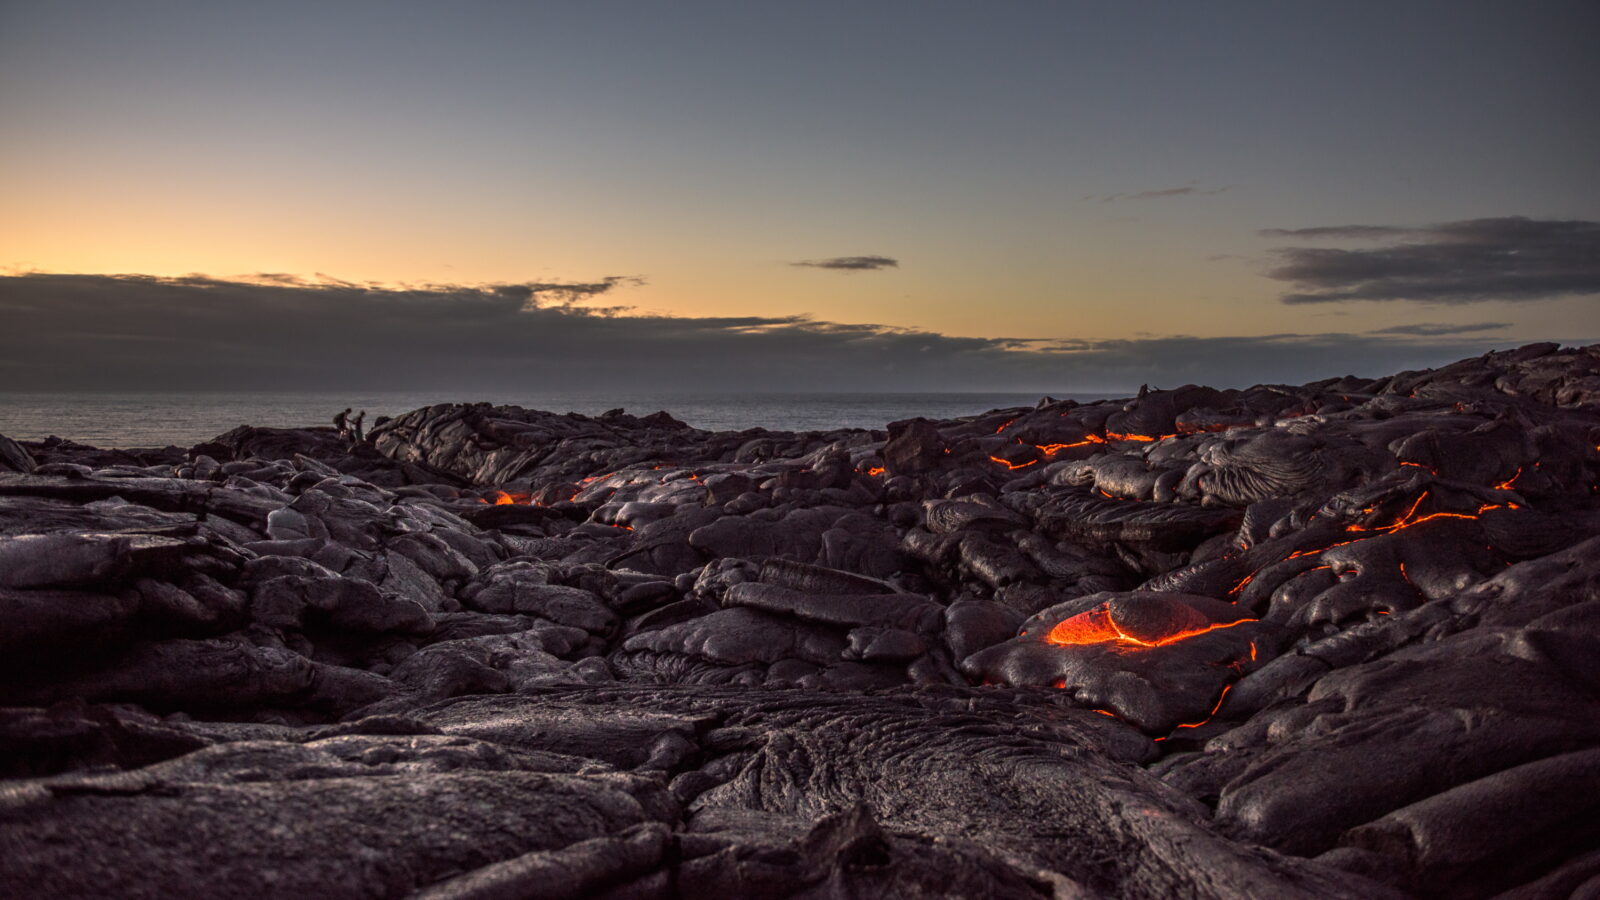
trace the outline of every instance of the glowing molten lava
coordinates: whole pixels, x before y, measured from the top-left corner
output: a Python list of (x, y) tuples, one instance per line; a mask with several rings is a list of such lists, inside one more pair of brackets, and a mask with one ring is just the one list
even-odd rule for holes
[(531, 505), (533, 502), (531, 494), (523, 493), (509, 493), (502, 490), (495, 490), (492, 500), (487, 498), (478, 498), (478, 503), (497, 505), (511, 505), (516, 504)]
[(1392, 533), (1430, 521), (1444, 518), (1475, 520), (1484, 512), (1499, 508), (1516, 509), (1520, 508), (1516, 503), (1494, 504), (1482, 504), (1476, 513), (1437, 512), (1421, 516), (1417, 515), (1418, 509), (1430, 493), (1424, 490), (1403, 516), (1390, 525), (1371, 527), (1360, 524), (1352, 524), (1345, 527), (1347, 532), (1374, 531)]
[(1106, 440), (1096, 435), (1088, 435), (1085, 440), (1072, 443), (1055, 443), (1039, 445), (1031, 445), (1048, 456), (1064, 450), (1095, 444), (1104, 444)]
[(1046, 642), (1060, 646), (1076, 646), (1100, 644), (1112, 644), (1129, 648), (1151, 648), (1168, 645), (1203, 634), (1259, 620), (1252, 618), (1243, 618), (1232, 622), (1211, 624), (1201, 627), (1181, 630), (1152, 641), (1147, 641), (1126, 633), (1117, 623), (1105, 605), (1069, 617), (1057, 624), (1046, 637)]
[(880, 466), (867, 468), (866, 473), (870, 477), (876, 477), (882, 475), (886, 471), (884, 467)]
[(1174, 732), (1166, 737), (1158, 737), (1151, 739), (1158, 743), (1164, 741), (1175, 734), (1179, 729), (1196, 728), (1208, 724), (1220, 710), (1233, 684), (1224, 685), (1212, 710), (1206, 717), (1196, 722), (1186, 723), (1181, 723), (1174, 728)]
[(1106, 431), (1106, 438), (1113, 440), (1144, 442), (1157, 442), (1177, 435), (1159, 435), (1155, 436), (1130, 433), (1121, 433)]
[(1498, 490), (1513, 490), (1515, 482), (1520, 478), (1524, 471), (1523, 467), (1519, 466), (1515, 474), (1510, 478), (1494, 486)]
[(1344, 546), (1355, 543), (1360, 539), (1337, 542), (1321, 548), (1296, 551), (1285, 557), (1286, 560), (1299, 558), (1309, 556), (1317, 555), (1339, 546)]
[(1009, 461), (997, 456), (989, 456), (991, 460), (1005, 467), (1010, 470), (1015, 470), (1025, 468), (1036, 464), (1039, 460), (1030, 460), (1026, 462), (1018, 464), (1014, 464)]

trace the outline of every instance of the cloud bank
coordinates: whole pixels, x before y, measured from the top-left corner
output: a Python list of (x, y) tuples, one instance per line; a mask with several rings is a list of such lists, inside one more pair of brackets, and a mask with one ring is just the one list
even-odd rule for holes
[(876, 325), (815, 321), (802, 316), (690, 317), (639, 315), (611, 301), (628, 279), (469, 286), (396, 287), (280, 276), (249, 281), (39, 273), (0, 278), (0, 378), (10, 391), (69, 390), (415, 390), (505, 393), (509, 391), (930, 391), (1123, 392), (1144, 383), (1166, 387), (1191, 382), (1228, 386), (1303, 381), (1345, 374), (1380, 375), (1481, 353), (1504, 342), (1423, 334), (1284, 334), (1254, 337), (1168, 337), (1109, 341), (962, 337)]
[(1359, 300), (1461, 304), (1496, 300), (1527, 301), (1564, 297), (1600, 295), (1600, 222), (1502, 217), (1458, 221), (1418, 228), (1360, 225), (1262, 231), (1263, 236), (1313, 240), (1375, 240), (1381, 245), (1370, 249), (1341, 249), (1295, 246), (1275, 250), (1285, 263), (1267, 273), (1269, 277), (1290, 283), (1297, 289), (1280, 297), (1287, 304), (1323, 303)]
[(838, 257), (818, 260), (794, 261), (793, 266), (845, 271), (875, 271), (887, 268), (897, 268), (899, 264), (897, 259), (884, 256), (869, 255), (863, 256)]

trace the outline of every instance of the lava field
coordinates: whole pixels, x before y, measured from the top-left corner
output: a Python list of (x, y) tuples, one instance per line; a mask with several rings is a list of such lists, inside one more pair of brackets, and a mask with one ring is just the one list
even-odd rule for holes
[(5, 897), (560, 897), (1555, 898), (1600, 896), (1600, 349), (1538, 344), (1401, 375), (1225, 390), (1188, 386), (1093, 404), (1052, 401), (955, 420), (890, 422), (885, 430), (704, 432), (661, 414), (566, 415), (485, 404), (432, 406), (383, 421), (354, 443), (329, 428), (238, 428), (189, 449), (123, 450), (0, 438), (0, 888)]

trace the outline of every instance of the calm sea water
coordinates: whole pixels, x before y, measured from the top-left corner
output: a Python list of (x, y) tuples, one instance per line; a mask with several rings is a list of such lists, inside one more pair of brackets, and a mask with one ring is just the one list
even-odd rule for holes
[[(950, 418), (981, 413), (992, 409), (1034, 405), (1041, 397), (1037, 394), (979, 393), (798, 393), (787, 394), (675, 393), (643, 394), (547, 393), (477, 396), (408, 392), (378, 393), (195, 393), (56, 393), (0, 394), (0, 434), (19, 440), (39, 440), (52, 435), (102, 447), (191, 446), (242, 424), (280, 427), (331, 424), (333, 415), (347, 406), (368, 411), (367, 426), (379, 415), (393, 415), (436, 403), (487, 401), (553, 411), (596, 414), (620, 407), (637, 416), (663, 410), (695, 427), (711, 430), (738, 430), (758, 426), (776, 430), (814, 430), (844, 427), (881, 428), (890, 421), (912, 417)], [(1101, 400), (1107, 395), (1059, 394), (1056, 399)]]

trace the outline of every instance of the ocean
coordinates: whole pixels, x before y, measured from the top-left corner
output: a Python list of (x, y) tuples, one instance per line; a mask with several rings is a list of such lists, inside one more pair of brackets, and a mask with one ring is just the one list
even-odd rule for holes
[[(0, 393), (0, 434), (18, 440), (40, 440), (52, 435), (100, 447), (133, 447), (192, 446), (242, 424), (283, 427), (332, 424), (334, 414), (346, 407), (366, 410), (369, 429), (375, 418), (440, 403), (486, 401), (552, 411), (597, 414), (619, 407), (636, 416), (663, 410), (695, 427), (711, 430), (740, 430), (757, 426), (775, 430), (818, 430), (844, 427), (881, 428), (888, 422), (918, 416), (949, 418), (978, 414), (992, 409), (1035, 405), (1040, 394), (1000, 393), (537, 393), (465, 396), (454, 393), (399, 392), (371, 393), (295, 392), (75, 393)], [(1087, 402), (1111, 396), (1102, 394), (1058, 394), (1053, 397)]]

